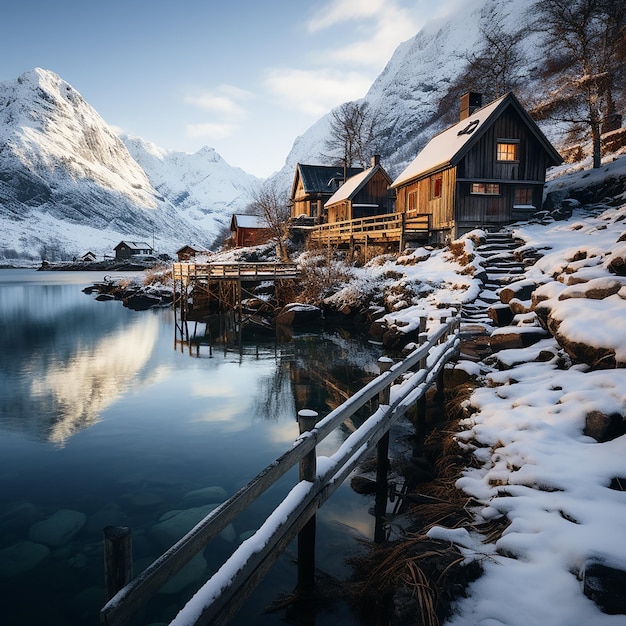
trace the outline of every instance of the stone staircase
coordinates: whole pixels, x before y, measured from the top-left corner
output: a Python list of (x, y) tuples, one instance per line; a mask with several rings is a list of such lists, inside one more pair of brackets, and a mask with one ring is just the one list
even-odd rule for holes
[(479, 296), (474, 302), (463, 306), (462, 315), (462, 324), (482, 324), (493, 325), (488, 313), (489, 307), (499, 302), (498, 292), (503, 286), (522, 279), (526, 265), (515, 258), (515, 250), (524, 243), (520, 239), (515, 239), (511, 233), (504, 231), (487, 233), (486, 241), (476, 248), (476, 252), (483, 260), (483, 287)]

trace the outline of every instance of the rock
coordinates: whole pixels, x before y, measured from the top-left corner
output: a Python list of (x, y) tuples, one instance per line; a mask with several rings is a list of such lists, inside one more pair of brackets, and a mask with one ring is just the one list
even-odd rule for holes
[(36, 506), (28, 502), (18, 502), (7, 508), (0, 516), (0, 533), (4, 534), (22, 529), (22, 528), (32, 525), (35, 521), (40, 520), (42, 516)]
[(604, 299), (619, 292), (624, 285), (624, 282), (613, 278), (596, 278), (583, 283), (579, 283), (569, 286), (558, 295), (558, 300), (561, 301), (573, 298), (587, 298), (597, 300)]
[(185, 494), (183, 498), (183, 502), (188, 503), (196, 503), (200, 504), (211, 503), (221, 503), (227, 499), (227, 492), (222, 486), (210, 486), (204, 488), (193, 490)]
[(515, 298), (523, 301), (530, 300), (533, 293), (537, 287), (537, 285), (534, 281), (528, 280), (521, 280), (503, 287), (499, 292), (500, 301), (504, 304), (508, 304), (511, 300)]
[(586, 422), (584, 434), (589, 436), (595, 439), (599, 442), (604, 442), (612, 440), (626, 433), (626, 422), (621, 414), (614, 414), (608, 415), (600, 411), (593, 410), (586, 415)]
[(353, 491), (361, 495), (370, 495), (376, 493), (376, 481), (366, 477), (358, 475), (356, 475), (351, 478), (350, 485)]
[(584, 565), (582, 570), (583, 590), (585, 595), (596, 603), (605, 614), (626, 614), (626, 595), (624, 591), (626, 587), (626, 570), (615, 568), (595, 559), (589, 559)]
[(508, 304), (501, 304), (489, 307), (488, 314), (489, 318), (493, 320), (494, 324), (499, 327), (506, 326), (510, 324), (513, 318), (513, 312)]
[(162, 302), (159, 298), (145, 294), (135, 293), (135, 294), (128, 296), (123, 299), (123, 304), (124, 306), (133, 310), (146, 310), (155, 306), (159, 306)]
[(67, 543), (82, 529), (86, 522), (86, 515), (78, 511), (66, 509), (62, 509), (54, 513), (50, 518), (36, 523), (31, 526), (29, 532), (29, 538), (34, 542), (44, 544), (51, 547), (56, 547), (61, 546)]
[(6, 548), (0, 551), (0, 577), (7, 578), (25, 573), (33, 569), (50, 554), (49, 548), (42, 544), (29, 541), (24, 541)]
[(277, 324), (288, 325), (293, 326), (313, 323), (322, 321), (322, 310), (318, 307), (311, 305), (296, 303), (292, 303), (285, 306), (278, 314), (275, 320)]
[(520, 348), (528, 347), (549, 336), (544, 329), (537, 327), (529, 327), (523, 328), (509, 327), (503, 332), (494, 331), (491, 336), (489, 342), (491, 350), (495, 352), (503, 349)]
[[(162, 547), (169, 548), (181, 538), (218, 506), (217, 502), (198, 507), (170, 511), (161, 516), (158, 523), (152, 527), (152, 534)], [(236, 533), (231, 523), (221, 531), (220, 536), (224, 541), (233, 542), (236, 538)]]

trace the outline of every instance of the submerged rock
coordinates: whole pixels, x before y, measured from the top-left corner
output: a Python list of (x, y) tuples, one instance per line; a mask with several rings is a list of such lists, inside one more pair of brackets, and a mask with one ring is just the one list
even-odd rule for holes
[(31, 526), (29, 532), (29, 538), (34, 542), (44, 544), (51, 547), (56, 547), (61, 546), (67, 543), (82, 529), (86, 522), (86, 515), (79, 511), (63, 509), (56, 512), (47, 519), (36, 523)]
[(197, 554), (194, 558), (174, 576), (160, 589), (160, 593), (165, 594), (175, 594), (182, 590), (202, 577), (207, 567), (207, 562), (202, 554)]
[(0, 577), (7, 578), (19, 575), (29, 571), (34, 568), (50, 554), (49, 548), (42, 544), (29, 541), (24, 541), (8, 547), (0, 551)]

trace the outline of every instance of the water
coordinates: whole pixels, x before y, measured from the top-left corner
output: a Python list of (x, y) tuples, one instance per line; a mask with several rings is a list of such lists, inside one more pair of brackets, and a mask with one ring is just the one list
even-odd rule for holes
[[(1, 620), (3, 625), (45, 624), (49, 626), (95, 624), (103, 598), (102, 530), (107, 524), (131, 527), (137, 573), (173, 543), (159, 524), (164, 515), (213, 505), (232, 494), (288, 448), (298, 433), (295, 416), (300, 408), (315, 408), (322, 416), (344, 399), (341, 394), (375, 374), (379, 348), (338, 334), (298, 333), (289, 338), (266, 337), (260, 340), (213, 346), (201, 341), (195, 346), (178, 343), (171, 309), (132, 312), (117, 302), (98, 302), (80, 290), (103, 277), (96, 274), (0, 270), (0, 584)], [(357, 537), (373, 538), (374, 519), (367, 513), (373, 502), (342, 486), (318, 514), (317, 565), (327, 576), (341, 578), (348, 573), (344, 558), (358, 548)], [(295, 469), (210, 545), (197, 568), (206, 579), (250, 530), (257, 527), (296, 480)], [(289, 624), (285, 611), (263, 614), (266, 605), (294, 589), (296, 577), (292, 545), (237, 616), (233, 624)], [(202, 579), (194, 584), (159, 594), (134, 624), (162, 623), (171, 620)], [(316, 624), (357, 624), (349, 609), (340, 602), (321, 608), (308, 617)], [(340, 433), (318, 451), (328, 455), (344, 435)]]

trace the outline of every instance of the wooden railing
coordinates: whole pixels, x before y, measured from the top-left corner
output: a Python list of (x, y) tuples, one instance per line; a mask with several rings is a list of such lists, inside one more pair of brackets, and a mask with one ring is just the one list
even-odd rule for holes
[[(100, 611), (100, 623), (107, 626), (121, 626), (130, 623), (133, 616), (167, 580), (173, 576), (293, 466), (300, 462), (300, 480), (252, 537), (243, 542), (220, 568), (202, 587), (172, 622), (171, 626), (194, 626), (202, 624), (227, 624), (275, 561), (298, 533), (304, 533), (319, 508), (375, 446), (388, 445), (388, 429), (412, 407), (423, 402), (426, 390), (439, 380), (445, 363), (458, 356), (460, 314), (449, 320), (442, 318), (431, 334), (424, 332), (419, 334), (420, 346), (402, 361), (394, 364), (390, 359), (381, 359), (379, 363), (382, 373), (316, 424), (316, 413), (304, 410), (299, 413), (301, 435), (288, 450), (230, 498), (215, 509), (172, 547), (135, 578), (123, 586)], [(378, 409), (329, 457), (316, 457), (315, 447), (359, 410), (378, 396)], [(118, 563), (110, 563), (106, 571), (121, 572), (131, 570)], [(387, 459), (387, 450), (379, 447), (378, 459)], [(422, 318), (420, 328), (425, 329), (426, 320)], [(386, 468), (381, 471), (386, 482)]]
[(278, 279), (297, 278), (298, 272), (296, 263), (173, 263), (173, 279), (186, 282), (192, 279), (218, 280), (223, 279), (247, 279), (251, 280)]
[(418, 234), (426, 236), (430, 233), (430, 214), (413, 212), (409, 213), (394, 213), (325, 224), (309, 228), (309, 240), (320, 243), (335, 244), (352, 240), (357, 241), (363, 241), (367, 239), (373, 242), (388, 241), (394, 241), (403, 242), (407, 236)]

